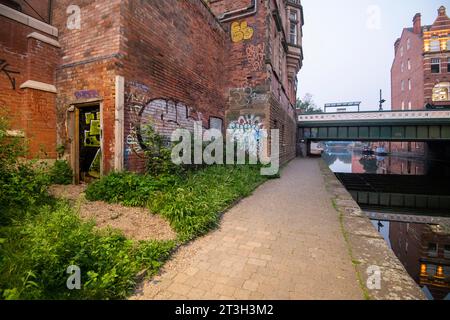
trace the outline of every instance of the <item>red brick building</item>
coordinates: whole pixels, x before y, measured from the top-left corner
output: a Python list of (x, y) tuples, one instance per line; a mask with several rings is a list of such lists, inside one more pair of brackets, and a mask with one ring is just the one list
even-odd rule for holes
[[(8, 62), (7, 71), (12, 69), (19, 87), (13, 87), (6, 75), (0, 78), (1, 93), (0, 100), (15, 116), (21, 110), (31, 115), (36, 107), (35, 100), (44, 95), (47, 100), (40, 100), (41, 110), (45, 101), (46, 118), (42, 120), (25, 115), (14, 121), (14, 128), (22, 130), (33, 146), (39, 142), (45, 142), (47, 157), (55, 157), (56, 145), (64, 146), (78, 180), (88, 175), (126, 169), (140, 172), (144, 169), (142, 128), (147, 124), (166, 137), (176, 128), (193, 128), (194, 121), (201, 121), (204, 128), (217, 128), (223, 130), (229, 127), (244, 126), (280, 130), (282, 163), (295, 157), (295, 110), (297, 75), (302, 63), (301, 33), (303, 22), (303, 11), (299, 0), (279, 1), (272, 0), (160, 1), (113, 0), (85, 1), (81, 0), (39, 1), (27, 1), (33, 8), (32, 13), (25, 11), (17, 0), (1, 0), (0, 21), (2, 26), (0, 42), (0, 58)], [(37, 24), (31, 18), (38, 10), (41, 27), (35, 36), (29, 36)], [(20, 86), (31, 79), (34, 87)], [(51, 126), (45, 130), (40, 129), (42, 125)]]
[[(395, 56), (392, 67), (391, 72), (392, 110), (417, 110), (427, 108), (450, 108), (450, 20), (446, 14), (446, 10), (443, 6), (438, 9), (438, 17), (432, 25), (423, 26), (420, 12), (413, 17), (413, 27), (403, 29), (402, 35), (395, 43)], [(423, 156), (425, 148), (424, 143), (391, 143), (391, 152), (419, 154)]]
[(29, 144), (29, 157), (56, 158), (56, 88), (55, 69), (59, 61), (59, 53), (60, 47), (57, 41), (58, 29), (48, 24), (49, 13), (46, 1), (36, 0), (30, 0), (26, 3), (34, 6), (34, 11), (22, 1), (0, 0), (0, 114), (8, 116), (11, 125), (14, 130), (11, 134), (27, 137)]

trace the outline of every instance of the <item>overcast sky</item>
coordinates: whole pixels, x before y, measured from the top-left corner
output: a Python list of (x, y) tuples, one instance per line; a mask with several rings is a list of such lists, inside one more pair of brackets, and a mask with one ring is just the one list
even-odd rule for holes
[(422, 25), (432, 24), (437, 16), (437, 9), (444, 4), (450, 11), (450, 5), (447, 0), (302, 0), (305, 19), (303, 43), (304, 57), (304, 65), (299, 74), (299, 97), (303, 97), (307, 93), (313, 94), (313, 100), (320, 108), (326, 103), (352, 101), (362, 101), (362, 110), (378, 110), (379, 90), (383, 89), (384, 98), (387, 100), (385, 109), (390, 109), (391, 104), (390, 83), (390, 70), (394, 56), (394, 43), (405, 27), (412, 27), (412, 19), (417, 12), (422, 13)]

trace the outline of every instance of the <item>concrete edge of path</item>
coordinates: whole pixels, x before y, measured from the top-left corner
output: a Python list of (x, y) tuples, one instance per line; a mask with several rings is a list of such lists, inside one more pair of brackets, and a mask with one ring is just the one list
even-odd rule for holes
[[(363, 212), (359, 206), (323, 160), (321, 160), (320, 165), (327, 191), (330, 193), (331, 199), (335, 208), (339, 213), (342, 226), (343, 235), (346, 240), (352, 261), (358, 274), (359, 281), (367, 299), (382, 300), (422, 300), (426, 299), (424, 294), (420, 288), (411, 277), (382, 237), (373, 226), (370, 220)], [(380, 270), (381, 281), (380, 286), (376, 286), (376, 271)]]

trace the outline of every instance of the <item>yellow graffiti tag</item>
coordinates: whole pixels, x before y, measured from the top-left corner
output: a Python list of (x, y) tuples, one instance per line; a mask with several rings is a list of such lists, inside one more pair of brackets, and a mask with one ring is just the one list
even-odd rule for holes
[(231, 33), (232, 41), (235, 43), (240, 42), (244, 40), (248, 40), (252, 38), (254, 33), (254, 29), (251, 27), (249, 27), (246, 21), (244, 21), (240, 23), (238, 22), (233, 22), (231, 26)]

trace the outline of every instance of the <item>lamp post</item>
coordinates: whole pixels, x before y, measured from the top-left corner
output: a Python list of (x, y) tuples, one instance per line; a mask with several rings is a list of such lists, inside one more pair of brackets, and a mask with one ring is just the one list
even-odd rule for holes
[(386, 101), (386, 100), (382, 98), (382, 91), (380, 88), (380, 96), (379, 107), (379, 111), (383, 111), (383, 105)]

